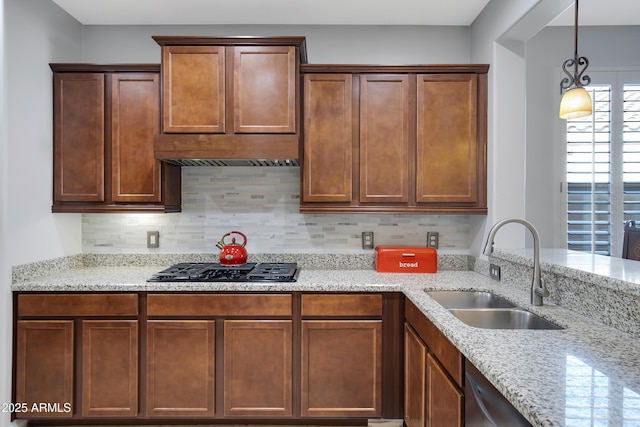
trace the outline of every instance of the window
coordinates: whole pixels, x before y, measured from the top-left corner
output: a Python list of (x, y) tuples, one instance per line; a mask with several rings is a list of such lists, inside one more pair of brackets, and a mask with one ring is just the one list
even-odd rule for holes
[(567, 183), (567, 249), (599, 254), (620, 256), (624, 222), (628, 220), (640, 221), (640, 83), (628, 83), (623, 81), (628, 75), (621, 73), (609, 84), (596, 84), (588, 86), (594, 105), (594, 114), (588, 117), (568, 120), (566, 129), (567, 151), (566, 179)]

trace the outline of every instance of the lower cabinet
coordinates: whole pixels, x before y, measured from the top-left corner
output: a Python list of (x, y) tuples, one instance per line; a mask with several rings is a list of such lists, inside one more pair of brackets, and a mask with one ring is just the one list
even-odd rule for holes
[(330, 321), (314, 320), (302, 320), (302, 416), (344, 417), (349, 416), (372, 417), (381, 416), (382, 390), (382, 320), (334, 320)]
[[(26, 320), (17, 322), (15, 369), (15, 418), (58, 417), (71, 417), (73, 408), (74, 324), (71, 320)], [(45, 407), (40, 410), (40, 403), (45, 404), (49, 403), (58, 407)]]
[(171, 416), (212, 417), (214, 413), (215, 332), (213, 320), (151, 320), (147, 322), (146, 414), (150, 416)]
[(464, 359), (460, 353), (424, 315), (418, 311), (414, 305), (407, 301), (405, 305), (406, 320), (405, 327), (405, 358), (404, 362), (405, 376), (405, 402), (404, 417), (407, 427), (463, 427), (464, 400), (462, 376)]
[(292, 415), (292, 338), (293, 324), (292, 320), (224, 320), (224, 416), (238, 416), (287, 417)]
[(16, 304), (14, 370), (14, 382), (13, 417), (23, 419), (44, 418), (101, 417), (130, 417), (138, 415), (138, 348), (138, 295), (134, 294), (20, 294), (15, 296)]
[(428, 349), (413, 329), (405, 323), (404, 362), (405, 371), (404, 375), (405, 385), (404, 395), (405, 399), (404, 418), (407, 427), (421, 427), (426, 426), (426, 407), (427, 401), (426, 397), (427, 373), (427, 355)]
[(458, 385), (450, 379), (447, 373), (432, 354), (430, 352), (427, 356), (427, 403), (426, 407), (427, 417), (427, 426), (436, 427), (462, 426), (464, 402), (463, 398), (463, 394)]
[(100, 416), (135, 416), (138, 411), (138, 320), (82, 320), (82, 415), (87, 417)]
[(339, 419), (400, 418), (402, 411), (402, 296), (358, 293), (149, 293), (15, 293), (14, 402), (21, 402), (12, 415), (14, 419), (34, 419), (59, 425), (172, 423), (195, 424), (225, 419), (243, 423), (264, 420), (307, 425), (310, 419)]
[(381, 294), (302, 294), (301, 301), (302, 329), (301, 335), (302, 347), (301, 361), (302, 367), (301, 374), (302, 378), (301, 401), (303, 417), (378, 417), (382, 415), (382, 331), (383, 299)]

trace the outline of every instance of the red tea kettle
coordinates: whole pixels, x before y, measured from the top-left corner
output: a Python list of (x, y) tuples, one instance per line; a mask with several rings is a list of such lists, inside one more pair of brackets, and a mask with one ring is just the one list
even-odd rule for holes
[[(220, 264), (225, 265), (241, 265), (246, 263), (248, 255), (245, 246), (247, 242), (246, 236), (242, 233), (238, 231), (232, 231), (222, 236), (222, 237), (216, 246), (221, 249), (219, 257), (220, 259)], [(235, 237), (230, 238), (232, 239), (230, 244), (225, 243), (225, 238), (232, 235), (238, 235), (242, 237), (243, 241), (241, 244), (237, 243)]]

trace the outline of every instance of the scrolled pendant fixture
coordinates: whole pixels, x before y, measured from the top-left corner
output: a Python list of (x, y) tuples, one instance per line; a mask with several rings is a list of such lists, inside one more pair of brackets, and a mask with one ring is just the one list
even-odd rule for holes
[(586, 57), (578, 55), (578, 22), (579, 0), (576, 0), (575, 7), (575, 25), (574, 56), (564, 61), (562, 68), (567, 77), (563, 78), (560, 84), (561, 93), (565, 92), (561, 100), (559, 118), (566, 119), (578, 118), (591, 115), (593, 111), (591, 97), (587, 91), (583, 86), (590, 84), (591, 80), (589, 76), (584, 74), (589, 64), (589, 60)]

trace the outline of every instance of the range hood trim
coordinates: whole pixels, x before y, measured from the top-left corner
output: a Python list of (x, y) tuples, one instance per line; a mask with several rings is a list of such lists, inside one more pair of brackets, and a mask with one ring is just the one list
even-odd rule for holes
[(271, 135), (238, 134), (226, 135), (179, 134), (159, 134), (154, 137), (154, 157), (161, 161), (182, 166), (299, 166), (299, 154), (300, 149), (299, 138), (297, 134)]
[(299, 167), (301, 163), (296, 159), (164, 159), (163, 162), (179, 166), (215, 167), (295, 167)]

